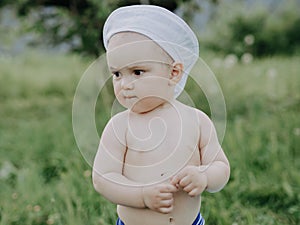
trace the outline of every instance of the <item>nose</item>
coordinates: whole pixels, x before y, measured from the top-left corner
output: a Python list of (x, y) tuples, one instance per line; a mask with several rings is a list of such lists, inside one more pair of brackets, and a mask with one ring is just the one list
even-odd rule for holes
[(125, 76), (122, 78), (121, 85), (122, 89), (127, 90), (133, 89), (134, 87), (133, 79), (129, 76)]

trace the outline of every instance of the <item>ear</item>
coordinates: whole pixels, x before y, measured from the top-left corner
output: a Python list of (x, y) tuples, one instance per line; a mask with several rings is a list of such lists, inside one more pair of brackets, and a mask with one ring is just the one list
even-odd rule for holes
[(183, 63), (178, 62), (174, 62), (172, 65), (171, 69), (170, 78), (170, 83), (168, 84), (172, 85), (176, 85), (181, 79), (183, 74), (183, 70), (184, 68)]

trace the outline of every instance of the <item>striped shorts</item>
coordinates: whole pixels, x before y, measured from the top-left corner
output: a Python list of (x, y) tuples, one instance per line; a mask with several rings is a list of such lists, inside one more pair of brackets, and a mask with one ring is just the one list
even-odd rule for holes
[[(200, 212), (199, 212), (196, 218), (192, 224), (193, 225), (203, 225), (205, 224), (205, 220), (204, 219), (201, 215)], [(125, 225), (118, 217), (117, 223), (116, 221), (116, 225)]]

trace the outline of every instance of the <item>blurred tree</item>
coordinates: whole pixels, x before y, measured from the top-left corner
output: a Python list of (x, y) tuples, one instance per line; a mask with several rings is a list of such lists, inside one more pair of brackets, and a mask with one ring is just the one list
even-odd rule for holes
[[(70, 44), (76, 37), (79, 44), (71, 45), (71, 50), (79, 53), (98, 56), (102, 49), (101, 43), (101, 31), (105, 20), (110, 12), (111, 11), (118, 6), (118, 1), (114, 0), (110, 1), (84, 0), (18, 0), (16, 5), (19, 16), (25, 17), (30, 16), (33, 10), (41, 11), (37, 16), (35, 23), (31, 25), (29, 29), (37, 31), (40, 33), (45, 34), (45, 38), (53, 45), (64, 43)], [(67, 25), (62, 22), (63, 17), (67, 16), (71, 22)], [(46, 8), (51, 8), (57, 10), (42, 10)], [(52, 21), (50, 27), (49, 24), (50, 20)], [(63, 29), (64, 29), (64, 32), (58, 32)]]
[[(19, 16), (24, 17), (30, 16), (34, 10), (38, 11), (40, 13), (35, 13), (36, 18), (29, 28), (45, 35), (44, 41), (48, 40), (52, 44), (69, 43), (74, 42), (74, 37), (76, 37), (77, 43), (71, 46), (71, 50), (85, 54), (99, 55), (103, 49), (102, 42), (102, 29), (105, 21), (110, 12), (119, 7), (128, 5), (139, 4), (149, 4), (158, 5), (166, 8), (171, 11), (177, 9), (180, 5), (190, 3), (188, 9), (190, 13), (195, 5), (195, 0), (166, 0), (162, 1), (158, 0), (99, 0), (20, 0), (16, 0), (13, 4), (16, 6)], [(62, 20), (62, 18), (68, 16), (72, 22), (71, 25), (66, 25)], [(4, 0), (0, 2), (0, 7), (12, 3), (8, 0)], [(212, 2), (217, 2), (217, 0), (208, 0)], [(51, 9), (53, 10), (44, 10), (45, 8)]]
[(260, 57), (278, 54), (284, 54), (288, 55), (300, 53), (300, 16), (298, 8), (299, 8), (300, 2), (295, 0), (286, 1), (278, 4), (276, 8), (272, 9), (266, 5), (261, 5), (259, 4), (249, 7), (238, 0), (236, 0), (234, 5), (233, 3), (228, 1), (220, 4), (216, 13), (208, 26), (210, 27), (210, 31), (205, 38), (204, 42), (207, 47), (215, 51), (222, 52), (226, 54), (234, 54), (241, 58), (246, 55), (251, 55)]

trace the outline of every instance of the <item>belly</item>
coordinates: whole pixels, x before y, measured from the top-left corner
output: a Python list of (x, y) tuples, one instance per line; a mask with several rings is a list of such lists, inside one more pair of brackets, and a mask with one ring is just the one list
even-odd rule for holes
[[(185, 167), (185, 166), (189, 165), (200, 166), (200, 154), (198, 148), (193, 145), (189, 145), (191, 146), (181, 144), (176, 149), (176, 151), (172, 150), (172, 148), (166, 148), (159, 150), (155, 152), (142, 152), (134, 151), (129, 149), (125, 158), (124, 170), (123, 171), (125, 176), (131, 180), (147, 185), (152, 184), (159, 183), (167, 181)], [(168, 154), (165, 153), (168, 152)]]
[[(200, 209), (200, 196), (190, 197), (185, 191), (179, 191), (174, 194), (174, 208), (171, 214), (163, 214), (146, 208), (144, 209), (134, 208), (123, 206), (118, 206), (118, 214), (122, 221), (127, 225), (191, 225), (195, 219)], [(192, 151), (182, 148), (182, 155), (175, 155), (166, 160), (162, 161), (162, 163), (151, 166), (146, 166), (137, 168), (126, 161), (124, 168), (124, 175), (130, 179), (146, 184), (152, 184), (164, 182), (168, 182), (172, 176), (173, 176), (185, 166), (189, 165), (200, 166), (200, 155), (198, 150)], [(129, 162), (137, 158), (128, 157)]]
[(200, 200), (200, 196), (192, 197), (188, 196), (185, 192), (181, 191), (174, 195), (174, 208), (171, 214), (164, 214), (147, 209), (142, 209), (134, 208), (123, 206), (118, 206), (118, 215), (123, 222), (127, 225), (142, 225), (140, 224), (147, 225), (191, 225), (195, 219), (200, 209), (201, 202)]

